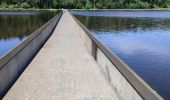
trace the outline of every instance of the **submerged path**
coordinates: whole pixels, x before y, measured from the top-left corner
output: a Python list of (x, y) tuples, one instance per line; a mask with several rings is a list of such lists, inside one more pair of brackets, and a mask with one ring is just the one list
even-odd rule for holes
[(24, 100), (29, 99), (33, 100), (37, 99), (42, 100), (42, 99), (51, 100), (85, 100), (117, 100), (118, 98), (112, 88), (110, 84), (105, 78), (101, 72), (99, 67), (93, 58), (88, 52), (80, 37), (82, 29), (80, 27), (67, 12), (64, 12), (53, 34), (37, 55), (29, 65), (20, 77), (12, 87), (4, 98), (4, 100)]

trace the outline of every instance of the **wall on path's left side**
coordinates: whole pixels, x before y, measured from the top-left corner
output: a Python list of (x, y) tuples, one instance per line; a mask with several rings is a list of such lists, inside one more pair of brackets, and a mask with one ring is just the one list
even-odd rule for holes
[(35, 56), (48, 39), (51, 35), (53, 32), (53, 31), (58, 23), (62, 15), (62, 12), (61, 12), (45, 24), (40, 28), (33, 33), (25, 40), (10, 52), (6, 55), (0, 59), (0, 98), (4, 98), (3, 97), (10, 88), (21, 74), (29, 63), (30, 63)]

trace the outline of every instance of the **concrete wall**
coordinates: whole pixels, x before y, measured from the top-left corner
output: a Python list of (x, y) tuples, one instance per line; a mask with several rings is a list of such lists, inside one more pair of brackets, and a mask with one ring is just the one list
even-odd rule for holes
[(36, 31), (33, 33), (24, 41), (14, 49), (6, 55), (1, 59), (0, 60), (0, 98), (2, 98), (5, 94), (7, 91), (12, 85), (23, 71), (33, 58), (40, 49), (51, 35), (52, 34), (54, 29), (58, 22), (62, 14), (62, 12), (60, 13), (49, 21), (44, 25)]
[(89, 30), (85, 27), (73, 16), (73, 17), (78, 24), (79, 24), (82, 29), (78, 30), (82, 32), (79, 33), (83, 33), (85, 34), (80, 34), (80, 38), (82, 38), (82, 40), (87, 48), (89, 52), (96, 60), (100, 67), (107, 80), (110, 82), (113, 89), (116, 92), (120, 99), (125, 100), (140, 100), (144, 99), (149, 100), (162, 100), (163, 98), (158, 94), (148, 85), (134, 72), (131, 70), (129, 66), (128, 66), (124, 63), (114, 54), (106, 47), (96, 38), (95, 38)]
[[(95, 47), (95, 44), (89, 36), (85, 33), (83, 34), (81, 34), (81, 38), (84, 40), (84, 44), (85, 44), (90, 54), (95, 58), (101, 69), (103, 73), (107, 79), (111, 84), (113, 89), (122, 100), (142, 100), (142, 98), (137, 92), (131, 85), (118, 70), (105, 55), (96, 45)], [(96, 53), (95, 51), (96, 49)]]
[(114, 90), (115, 91), (116, 91), (119, 96), (120, 97), (124, 100), (142, 100), (142, 98), (137, 92), (131, 85), (124, 77), (119, 71), (111, 62), (98, 47), (97, 52), (97, 61), (106, 77), (108, 79), (112, 86)]

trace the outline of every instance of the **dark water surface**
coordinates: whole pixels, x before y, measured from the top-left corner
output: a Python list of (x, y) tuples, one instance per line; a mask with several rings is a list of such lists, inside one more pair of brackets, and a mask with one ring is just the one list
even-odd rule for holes
[(130, 11), (111, 11), (113, 12), (108, 11), (104, 12), (100, 11), (71, 11), (90, 31), (94, 33), (94, 35), (106, 45), (119, 57), (126, 63), (142, 78), (155, 90), (163, 97), (168, 100), (170, 100), (170, 11), (134, 11), (136, 12)]
[(13, 11), (15, 12), (7, 11), (0, 11), (0, 58), (2, 57), (8, 52), (12, 49), (16, 47), (16, 46), (33, 32), (43, 25), (44, 24), (58, 13), (59, 12), (53, 11)]

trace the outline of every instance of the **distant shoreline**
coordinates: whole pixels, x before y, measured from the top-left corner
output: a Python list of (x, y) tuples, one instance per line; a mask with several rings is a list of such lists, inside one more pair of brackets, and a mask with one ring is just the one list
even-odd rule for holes
[[(169, 11), (170, 9), (170, 8), (155, 8), (151, 9), (66, 9), (68, 10), (72, 10), (87, 11)], [(12, 9), (8, 8), (0, 8), (0, 11), (41, 11), (46, 10), (51, 11), (62, 10), (60, 9), (46, 9), (32, 8), (27, 9), (21, 8), (16, 8)]]
[(79, 10), (82, 11), (80, 10), (84, 11), (82, 10), (93, 11), (169, 11), (170, 9), (170, 8), (155, 8), (151, 9), (67, 9), (70, 10)]
[(23, 8), (16, 8), (12, 9), (8, 8), (0, 8), (0, 11), (46, 11), (44, 10), (52, 11), (56, 11), (60, 9), (40, 9), (36, 8), (38, 9), (34, 8), (25, 9)]

